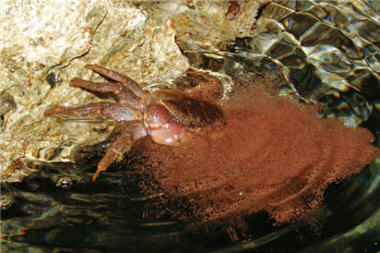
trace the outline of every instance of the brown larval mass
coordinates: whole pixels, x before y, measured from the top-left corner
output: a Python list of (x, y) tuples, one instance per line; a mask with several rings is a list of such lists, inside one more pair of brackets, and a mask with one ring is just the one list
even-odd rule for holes
[(238, 91), (223, 105), (227, 124), (222, 128), (209, 127), (195, 135), (190, 141), (176, 147), (155, 144), (146, 139), (143, 149), (136, 148), (145, 159), (143, 166), (148, 175), (154, 177), (154, 183), (143, 186), (148, 193), (164, 192), (170, 198), (183, 198), (191, 210), (191, 216), (185, 216), (179, 210), (178, 215), (185, 219), (201, 217), (205, 220), (214, 220), (232, 215), (251, 214), (265, 209), (278, 223), (289, 222), (316, 211), (323, 201), (324, 191), (329, 184), (340, 181), (351, 175), (359, 173), (373, 159), (380, 154), (380, 150), (372, 145), (373, 136), (366, 128), (347, 128), (338, 119), (321, 119), (317, 117), (317, 107), (301, 104), (288, 97), (273, 96), (262, 84), (264, 80), (257, 80), (255, 83)]

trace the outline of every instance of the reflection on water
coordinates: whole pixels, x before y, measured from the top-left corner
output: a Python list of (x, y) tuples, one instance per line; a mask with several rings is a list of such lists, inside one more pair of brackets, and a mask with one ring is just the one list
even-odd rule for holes
[[(258, 19), (258, 24), (251, 37), (240, 38), (220, 43), (219, 48), (223, 53), (233, 57), (224, 61), (217, 56), (210, 54), (199, 56), (193, 49), (195, 45), (187, 45), (185, 40), (181, 42), (184, 52), (189, 57), (191, 64), (200, 67), (239, 76), (241, 72), (234, 72), (242, 67), (244, 72), (253, 71), (250, 65), (236, 59), (236, 57), (252, 58), (256, 54), (268, 56), (273, 59), (285, 73), (291, 85), (302, 98), (309, 102), (323, 102), (329, 104), (324, 113), (327, 117), (336, 117), (340, 119), (348, 126), (354, 127), (369, 119), (373, 110), (372, 105), (380, 97), (379, 64), (379, 48), (380, 34), (378, 10), (378, 1), (321, 1), (303, 0), (281, 1), (271, 1), (262, 11)], [(235, 65), (245, 65), (239, 67)]]

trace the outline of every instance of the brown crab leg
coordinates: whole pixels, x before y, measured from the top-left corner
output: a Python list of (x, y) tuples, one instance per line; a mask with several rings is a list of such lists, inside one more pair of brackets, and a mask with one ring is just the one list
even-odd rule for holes
[(129, 135), (120, 135), (107, 151), (105, 155), (98, 164), (96, 172), (94, 173), (92, 177), (92, 181), (95, 182), (101, 172), (106, 171), (109, 166), (115, 161), (122, 156), (124, 152), (126, 152), (130, 149), (132, 142), (131, 136)]
[(70, 82), (70, 86), (73, 87), (77, 87), (86, 89), (92, 91), (103, 93), (111, 93), (115, 94), (119, 102), (123, 104), (128, 104), (136, 108), (139, 108), (140, 100), (135, 94), (120, 83), (110, 82), (93, 82), (77, 78), (73, 78)]
[(140, 111), (126, 105), (121, 106), (118, 104), (110, 104), (109, 106), (105, 108), (100, 112), (98, 113), (100, 114), (118, 121), (129, 121), (140, 120), (140, 122), (143, 118), (143, 114)]
[(99, 74), (121, 83), (132, 91), (136, 96), (141, 97), (144, 95), (144, 92), (138, 84), (132, 79), (126, 76), (98, 65), (85, 65), (85, 69), (86, 68), (90, 69)]
[(134, 108), (132, 108), (125, 106), (121, 106), (117, 104), (109, 103), (103, 103), (93, 103), (84, 105), (77, 107), (72, 107), (56, 106), (45, 111), (44, 116), (47, 117), (54, 114), (59, 114), (73, 116), (81, 118), (82, 117), (86, 117), (96, 112), (98, 115), (113, 119), (119, 121), (124, 121), (141, 120), (143, 116), (140, 112)]
[(100, 102), (98, 103), (92, 103), (84, 105), (78, 107), (74, 107), (56, 106), (49, 109), (44, 112), (44, 116), (47, 117), (54, 114), (60, 114), (79, 117), (85, 117), (95, 112), (99, 114), (102, 114), (103, 110), (111, 105), (111, 103)]
[[(129, 122), (121, 125), (125, 128), (129, 128), (129, 132), (118, 136), (116, 140), (112, 143), (110, 148), (107, 151), (105, 155), (98, 164), (96, 172), (93, 174), (92, 181), (95, 182), (101, 172), (106, 171), (109, 166), (118, 159), (123, 157), (121, 156), (130, 150), (134, 141), (144, 136), (147, 134), (141, 122), (135, 121), (133, 123)], [(118, 132), (120, 129), (117, 127), (114, 131)]]

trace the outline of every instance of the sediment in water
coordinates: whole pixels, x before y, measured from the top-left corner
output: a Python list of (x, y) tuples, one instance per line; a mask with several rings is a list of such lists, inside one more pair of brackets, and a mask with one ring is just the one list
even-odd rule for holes
[(142, 167), (149, 176), (154, 178), (154, 183), (144, 184), (144, 190), (148, 193), (164, 192), (168, 199), (181, 199), (181, 206), (187, 209), (186, 214), (180, 210), (172, 211), (175, 215), (185, 219), (213, 220), (234, 215), (247, 215), (263, 210), (267, 211), (278, 223), (289, 222), (312, 213), (321, 205), (326, 187), (333, 182), (338, 182), (351, 175), (359, 173), (370, 161), (380, 154), (379, 149), (372, 145), (373, 136), (366, 128), (346, 128), (338, 119), (318, 119), (315, 106), (301, 104), (288, 97), (273, 96), (269, 90), (258, 81), (237, 91), (235, 95), (223, 105), (227, 125), (222, 128), (208, 127), (192, 135), (191, 139), (177, 147), (154, 144), (147, 138), (135, 152), (146, 158)]

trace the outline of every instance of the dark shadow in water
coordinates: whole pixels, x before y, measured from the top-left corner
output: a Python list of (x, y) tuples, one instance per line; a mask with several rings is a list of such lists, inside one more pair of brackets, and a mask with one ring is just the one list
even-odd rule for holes
[[(359, 175), (351, 178), (338, 185), (332, 185), (326, 192), (327, 197), (325, 208), (320, 214), (321, 228), (317, 231), (312, 231), (308, 225), (300, 222), (276, 227), (264, 211), (245, 218), (240, 228), (234, 228), (221, 221), (216, 225), (190, 230), (186, 229), (187, 224), (170, 218), (170, 206), (167, 211), (161, 209), (158, 198), (144, 198), (139, 191), (138, 185), (140, 178), (139, 173), (131, 168), (121, 168), (114, 166), (95, 183), (90, 181), (93, 168), (84, 166), (78, 167), (71, 164), (56, 164), (42, 167), (41, 173), (35, 173), (20, 183), (2, 185), (2, 198), (7, 197), (9, 201), (1, 211), (2, 252), (24, 252), (28, 250), (42, 252), (91, 252), (208, 252), (213, 251), (238, 252), (242, 251), (257, 252), (296, 252), (305, 249), (319, 249), (332, 237), (340, 238), (347, 232), (376, 215), (380, 203), (377, 173), (380, 168), (368, 167)], [(329, 252), (350, 247), (356, 252), (367, 250), (366, 252), (375, 252), (377, 231), (365, 230), (365, 235), (351, 241), (338, 244), (328, 243)], [(232, 232), (239, 241), (231, 241), (230, 236)]]

